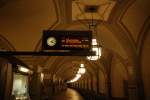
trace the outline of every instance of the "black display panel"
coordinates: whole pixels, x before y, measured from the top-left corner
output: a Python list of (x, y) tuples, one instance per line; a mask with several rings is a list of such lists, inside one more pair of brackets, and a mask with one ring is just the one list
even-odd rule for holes
[(42, 47), (43, 50), (89, 50), (91, 49), (91, 45), (92, 33), (91, 31), (61, 31), (53, 30), (49, 30), (47, 31), (43, 31)]

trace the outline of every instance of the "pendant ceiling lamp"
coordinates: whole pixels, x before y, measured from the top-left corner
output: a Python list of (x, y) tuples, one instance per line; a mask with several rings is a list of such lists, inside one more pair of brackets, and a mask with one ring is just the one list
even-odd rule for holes
[(92, 35), (93, 39), (92, 37), (92, 42), (91, 47), (92, 45), (91, 51), (95, 51), (96, 53), (96, 55), (94, 56), (87, 56), (87, 59), (90, 60), (97, 60), (101, 57), (102, 49), (102, 48), (99, 41), (97, 40), (99, 40), (98, 35), (99, 33), (97, 31), (97, 26), (99, 25), (103, 18), (103, 15), (98, 14), (98, 11), (100, 7), (100, 5), (85, 5), (81, 2), (79, 1), (81, 0), (74, 0), (75, 3), (77, 8), (78, 8), (81, 14), (78, 15), (81, 15), (76, 17), (79, 22), (84, 25), (88, 28), (88, 30), (92, 31), (93, 37)]

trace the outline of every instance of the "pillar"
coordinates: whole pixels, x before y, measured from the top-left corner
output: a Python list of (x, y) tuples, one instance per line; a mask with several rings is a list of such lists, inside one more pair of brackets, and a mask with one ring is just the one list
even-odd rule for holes
[(41, 93), (40, 95), (41, 89), (41, 72), (40, 74), (41, 70), (40, 66), (35, 66), (33, 67), (34, 69), (34, 74), (33, 72), (32, 77), (29, 90), (30, 92), (30, 96), (32, 100), (40, 100), (41, 98)]

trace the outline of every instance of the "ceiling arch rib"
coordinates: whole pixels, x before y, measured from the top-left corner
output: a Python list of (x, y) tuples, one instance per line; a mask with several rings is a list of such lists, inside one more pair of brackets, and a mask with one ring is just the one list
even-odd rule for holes
[[(60, 68), (62, 70), (60, 70), (55, 73), (57, 74), (63, 77), (63, 76), (67, 76), (67, 73), (65, 72), (69, 72), (71, 75), (68, 76), (75, 76), (76, 75), (80, 65), (79, 63), (77, 64), (70, 64), (70, 67), (69, 64), (65, 63), (61, 66), (62, 67)], [(85, 65), (86, 71), (86, 73), (91, 74), (95, 75), (93, 74), (95, 73), (91, 67), (93, 66), (91, 66)], [(61, 68), (62, 68), (64, 69), (62, 69)], [(65, 74), (64, 75), (64, 73), (65, 73)]]
[(11, 51), (15, 51), (15, 49), (13, 45), (4, 37), (0, 35), (0, 50), (3, 51), (8, 51), (6, 50)]
[[(69, 68), (65, 68), (65, 71), (63, 71), (60, 73), (58, 73), (58, 75), (67, 80), (70, 80), (74, 78), (77, 73), (77, 71), (73, 71), (75, 70)], [(90, 75), (94, 75), (94, 72), (93, 71), (88, 68), (90, 67), (86, 67), (86, 73), (82, 76), (85, 76), (85, 74)], [(64, 75), (64, 73), (65, 73), (65, 74)]]
[[(49, 67), (49, 69), (48, 69), (50, 73), (57, 74), (61, 76), (63, 76), (65, 72), (65, 77), (67, 75), (66, 72), (68, 72), (71, 74), (70, 76), (72, 76), (72, 74), (74, 74), (73, 75), (77, 73), (74, 73), (74, 67), (77, 71), (79, 67), (75, 67), (78, 66), (79, 66), (81, 62), (81, 58), (79, 57), (59, 57), (54, 61), (56, 62), (52, 62), (54, 63), (50, 65), (52, 66), (48, 66), (47, 69)], [(95, 71), (96, 70), (92, 68), (96, 67), (91, 63), (86, 64), (86, 60), (85, 62), (85, 66), (88, 66), (86, 67), (88, 71), (88, 72), (94, 75)], [(87, 62), (89, 62), (88, 60)], [(71, 73), (69, 72), (71, 72), (73, 73)], [(77, 63), (74, 63), (75, 62)]]
[[(58, 58), (56, 62), (57, 63), (57, 67), (55, 66), (56, 67), (52, 66), (56, 64), (54, 64), (50, 67), (54, 67), (52, 68), (51, 69), (52, 72), (56, 72), (60, 70), (62, 69), (60, 68), (64, 68), (66, 65), (67, 67), (69, 62), (69, 66), (72, 62), (72, 66), (74, 61), (78, 63), (76, 64), (80, 65), (81, 61), (81, 58), (79, 57), (61, 57), (63, 58)], [(65, 65), (64, 66), (64, 67), (61, 66)], [(59, 59), (59, 64), (58, 62)]]
[[(81, 62), (81, 58), (79, 57), (56, 57), (58, 58), (54, 60), (54, 63), (52, 60), (53, 63), (49, 65), (50, 64), (46, 64), (50, 66), (47, 66), (47, 69), (51, 72), (49, 73), (58, 74), (61, 75), (59, 76), (63, 75), (64, 71), (68, 69), (73, 67), (74, 66), (79, 66)], [(90, 62), (89, 60), (84, 60), (82, 61), (86, 64), (84, 65), (87, 66), (87, 70), (90, 70), (88, 71), (94, 75), (95, 71), (98, 65), (98, 68), (104, 72), (105, 72), (103, 67), (100, 66), (104, 66), (100, 64), (99, 66), (99, 64), (94, 62)], [(50, 60), (46, 62), (51, 62), (51, 60)], [(70, 69), (69, 72), (71, 72)], [(93, 72), (90, 72), (91, 71)]]
[(66, 63), (62, 64), (58, 70), (57, 69), (56, 74), (63, 73), (66, 71), (69, 71), (69, 69), (74, 70), (72, 71), (77, 72), (79, 66), (77, 64), (73, 64), (68, 62), (69, 63)]
[(52, 66), (49, 66), (49, 71), (54, 74), (55, 74), (55, 73), (59, 67), (60, 66), (63, 64), (64, 60), (65, 60), (63, 56), (58, 56), (60, 57), (57, 57), (55, 61), (50, 65)]

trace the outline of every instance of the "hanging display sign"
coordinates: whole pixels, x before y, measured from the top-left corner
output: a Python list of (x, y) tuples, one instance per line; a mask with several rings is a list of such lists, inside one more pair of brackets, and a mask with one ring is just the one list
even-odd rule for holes
[(49, 31), (45, 31), (43, 32), (42, 47), (43, 50), (89, 50), (91, 49), (91, 45), (92, 33), (91, 31), (63, 31), (51, 30), (53, 31), (47, 30)]
[[(43, 31), (42, 44), (42, 51), (38, 52), (26, 51), (0, 51), (0, 56), (6, 57), (11, 56), (17, 56), (22, 55), (27, 56), (25, 55), (40, 56), (91, 56), (96, 54), (95, 52), (91, 51), (91, 45), (92, 35), (92, 31), (69, 31), (47, 30), (48, 31)], [(47, 51), (48, 49), (48, 53)]]

